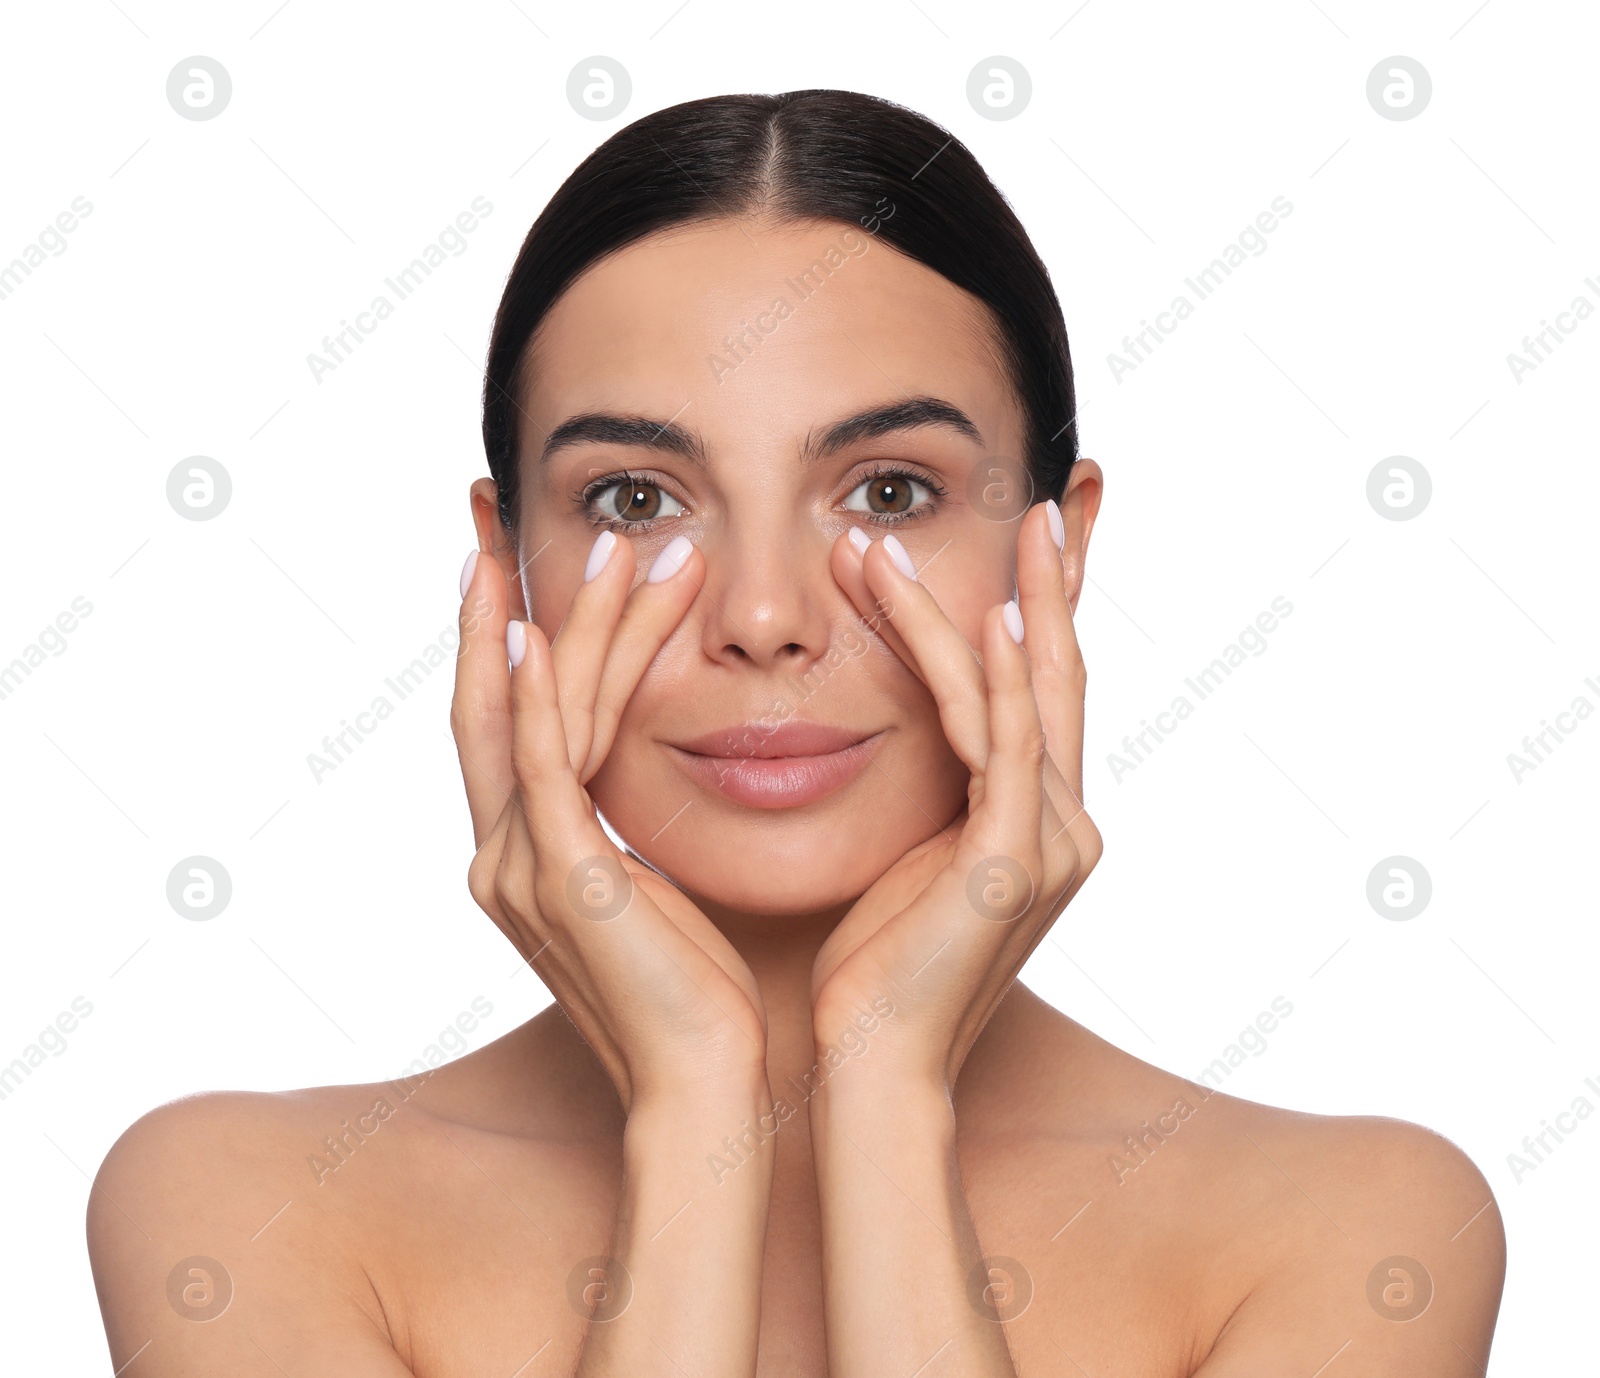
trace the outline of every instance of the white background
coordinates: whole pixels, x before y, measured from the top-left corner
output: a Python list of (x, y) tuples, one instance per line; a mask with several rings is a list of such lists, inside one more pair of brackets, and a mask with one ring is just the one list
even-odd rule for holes
[[(479, 434), (480, 365), (505, 274), (533, 217), (579, 159), (629, 118), (699, 95), (836, 85), (901, 100), (962, 138), (1013, 203), (1052, 272), (1074, 344), (1084, 448), (1108, 473), (1078, 624), (1091, 671), (1086, 787), (1108, 854), (1025, 975), (1060, 1007), (1139, 1057), (1192, 1077), (1279, 995), (1294, 1011), (1225, 1086), (1234, 1095), (1319, 1113), (1395, 1115), (1449, 1135), (1482, 1167), (1506, 1217), (1511, 1263), (1492, 1370), (1525, 1374), (1590, 1353), (1592, 1304), (1577, 1241), (1593, 1236), (1600, 1126), (1590, 1119), (1518, 1183), (1506, 1156), (1600, 1079), (1594, 993), (1596, 715), (1518, 782), (1506, 757), (1580, 693), (1600, 707), (1593, 536), (1600, 499), (1592, 415), (1600, 316), (1518, 382), (1506, 358), (1600, 276), (1593, 152), (1600, 26), (1590, 6), (1285, 0), (1235, 5), (881, 3), (774, 8), (709, 0), (598, 7), (497, 0), (459, 7), (117, 3), (13, 7), (0, 65), (6, 148), (0, 265), (81, 195), (94, 210), (0, 306), (5, 468), (0, 665), (83, 596), (94, 610), (0, 706), (5, 865), (0, 1061), (9, 1061), (80, 995), (94, 1011), (1, 1106), (8, 1367), (109, 1372), (81, 1231), (90, 1177), (123, 1127), (160, 1102), (205, 1088), (279, 1089), (390, 1077), (481, 995), (494, 1006), (475, 1042), (504, 1034), (548, 999), (465, 890), (471, 831), (447, 723), (450, 671), (439, 672), (319, 785), (305, 757), (455, 623), (471, 479), (486, 471)], [(466, 243), (339, 368), (315, 382), (305, 358), (480, 194), (495, 207)], [(1279, 595), (1294, 604), (1267, 646), (1120, 781), (1106, 758)], [(1267, 242), (1137, 369), (1115, 378), (1106, 358), (1279, 195), (1294, 206)], [(227, 467), (234, 496), (215, 521), (180, 520), (165, 497), (168, 471), (198, 453)], [(1432, 475), (1432, 502), (1409, 522), (1380, 518), (1365, 496), (1368, 472), (1391, 455), (1412, 456)], [(634, 95), (618, 120), (580, 119), (565, 97), (568, 72), (595, 53), (625, 64)], [(229, 69), (234, 95), (216, 120), (179, 119), (164, 93), (173, 66), (200, 53)], [(166, 900), (168, 872), (196, 853), (227, 867), (233, 899), (212, 922), (186, 922)], [(1365, 95), (1374, 64), (1397, 53), (1424, 64), (1434, 93), (1416, 119), (1381, 119)], [(968, 73), (995, 54), (1027, 66), (1033, 98), (1014, 120), (983, 119), (966, 100)], [(1367, 903), (1368, 872), (1396, 853), (1421, 862), (1434, 888), (1424, 913), (1390, 922)]]

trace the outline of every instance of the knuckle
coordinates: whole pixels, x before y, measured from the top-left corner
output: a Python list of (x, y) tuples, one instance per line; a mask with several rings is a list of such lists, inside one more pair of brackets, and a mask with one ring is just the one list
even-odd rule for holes
[(458, 626), (460, 633), (460, 644), (458, 655), (466, 655), (471, 638), (479, 632), (494, 609), (492, 601), (486, 595), (480, 594), (469, 603), (465, 601), (461, 604), (458, 615)]
[(509, 751), (509, 758), (514, 779), (524, 799), (533, 797), (538, 779), (537, 758), (529, 741), (513, 736)]
[(479, 907), (492, 914), (495, 900), (495, 875), (498, 868), (497, 858), (486, 854), (486, 849), (480, 849), (469, 863), (467, 880), (469, 892)]
[(549, 922), (558, 923), (568, 916), (570, 908), (564, 883), (557, 877), (552, 875), (548, 868), (539, 868), (531, 880), (530, 893), (534, 907)]
[(1075, 693), (1080, 692), (1086, 683), (1086, 669), (1081, 658), (1072, 656), (1065, 664), (1057, 662), (1041, 663), (1036, 671), (1036, 678), (1047, 681), (1063, 690)]
[(504, 732), (510, 720), (509, 704), (497, 702), (470, 683), (459, 684), (451, 700), (448, 717), (452, 735), (458, 746), (465, 743), (480, 731), (494, 735)]
[(1027, 874), (1028, 882), (1024, 885), (1016, 885), (1001, 903), (1001, 908), (1007, 921), (1021, 918), (1034, 910), (1045, 893), (1047, 874), (1040, 849), (1023, 847), (1014, 850), (1014, 858)]
[(1036, 878), (1034, 888), (1036, 893), (1041, 887), (1047, 871), (1042, 846), (1036, 838), (1029, 846), (1023, 849), (1019, 859), (1030, 876)]
[(1093, 869), (1104, 854), (1104, 842), (1102, 834), (1091, 818), (1086, 813), (1084, 818), (1086, 838), (1079, 848), (1083, 858), (1083, 866), (1084, 874)]
[(496, 867), (491, 886), (492, 894), (497, 907), (504, 913), (522, 917), (528, 906), (527, 901), (530, 888), (524, 877), (513, 875), (510, 868), (503, 865)]

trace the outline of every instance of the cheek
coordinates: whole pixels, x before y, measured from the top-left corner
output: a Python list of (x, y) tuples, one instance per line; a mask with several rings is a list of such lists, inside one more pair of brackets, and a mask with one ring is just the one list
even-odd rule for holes
[(526, 579), (526, 610), (529, 620), (538, 625), (548, 641), (553, 642), (568, 614), (574, 597), (581, 584), (581, 578), (552, 578), (547, 570), (539, 580)]
[(958, 587), (942, 587), (934, 590), (934, 595), (945, 615), (975, 652), (980, 650), (984, 617), (990, 608), (1011, 598), (1016, 591), (1010, 574), (973, 571), (971, 578), (963, 578)]

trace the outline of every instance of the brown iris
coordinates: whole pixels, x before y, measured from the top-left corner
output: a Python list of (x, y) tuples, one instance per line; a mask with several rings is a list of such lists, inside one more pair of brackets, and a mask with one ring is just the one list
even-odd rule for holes
[(653, 519), (659, 512), (661, 505), (661, 492), (654, 485), (621, 483), (616, 486), (611, 503), (618, 517), (641, 521)]
[(867, 498), (870, 509), (875, 512), (898, 513), (908, 509), (913, 498), (912, 484), (909, 479), (889, 477), (871, 480), (867, 489)]

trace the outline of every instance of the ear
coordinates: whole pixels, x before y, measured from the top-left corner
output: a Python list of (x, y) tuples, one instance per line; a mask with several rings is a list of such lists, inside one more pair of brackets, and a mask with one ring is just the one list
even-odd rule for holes
[(1081, 590), (1088, 546), (1103, 494), (1103, 472), (1097, 462), (1089, 458), (1079, 458), (1072, 466), (1066, 491), (1058, 504), (1061, 509), (1066, 538), (1063, 553), (1065, 587), (1070, 604)]
[(500, 520), (497, 485), (491, 477), (480, 477), (471, 484), (469, 494), (472, 516), (477, 536), (477, 547), (481, 555), (487, 553), (499, 563), (506, 581), (509, 597), (508, 618), (525, 621), (530, 619), (524, 595), (524, 586), (518, 558), (516, 541)]

